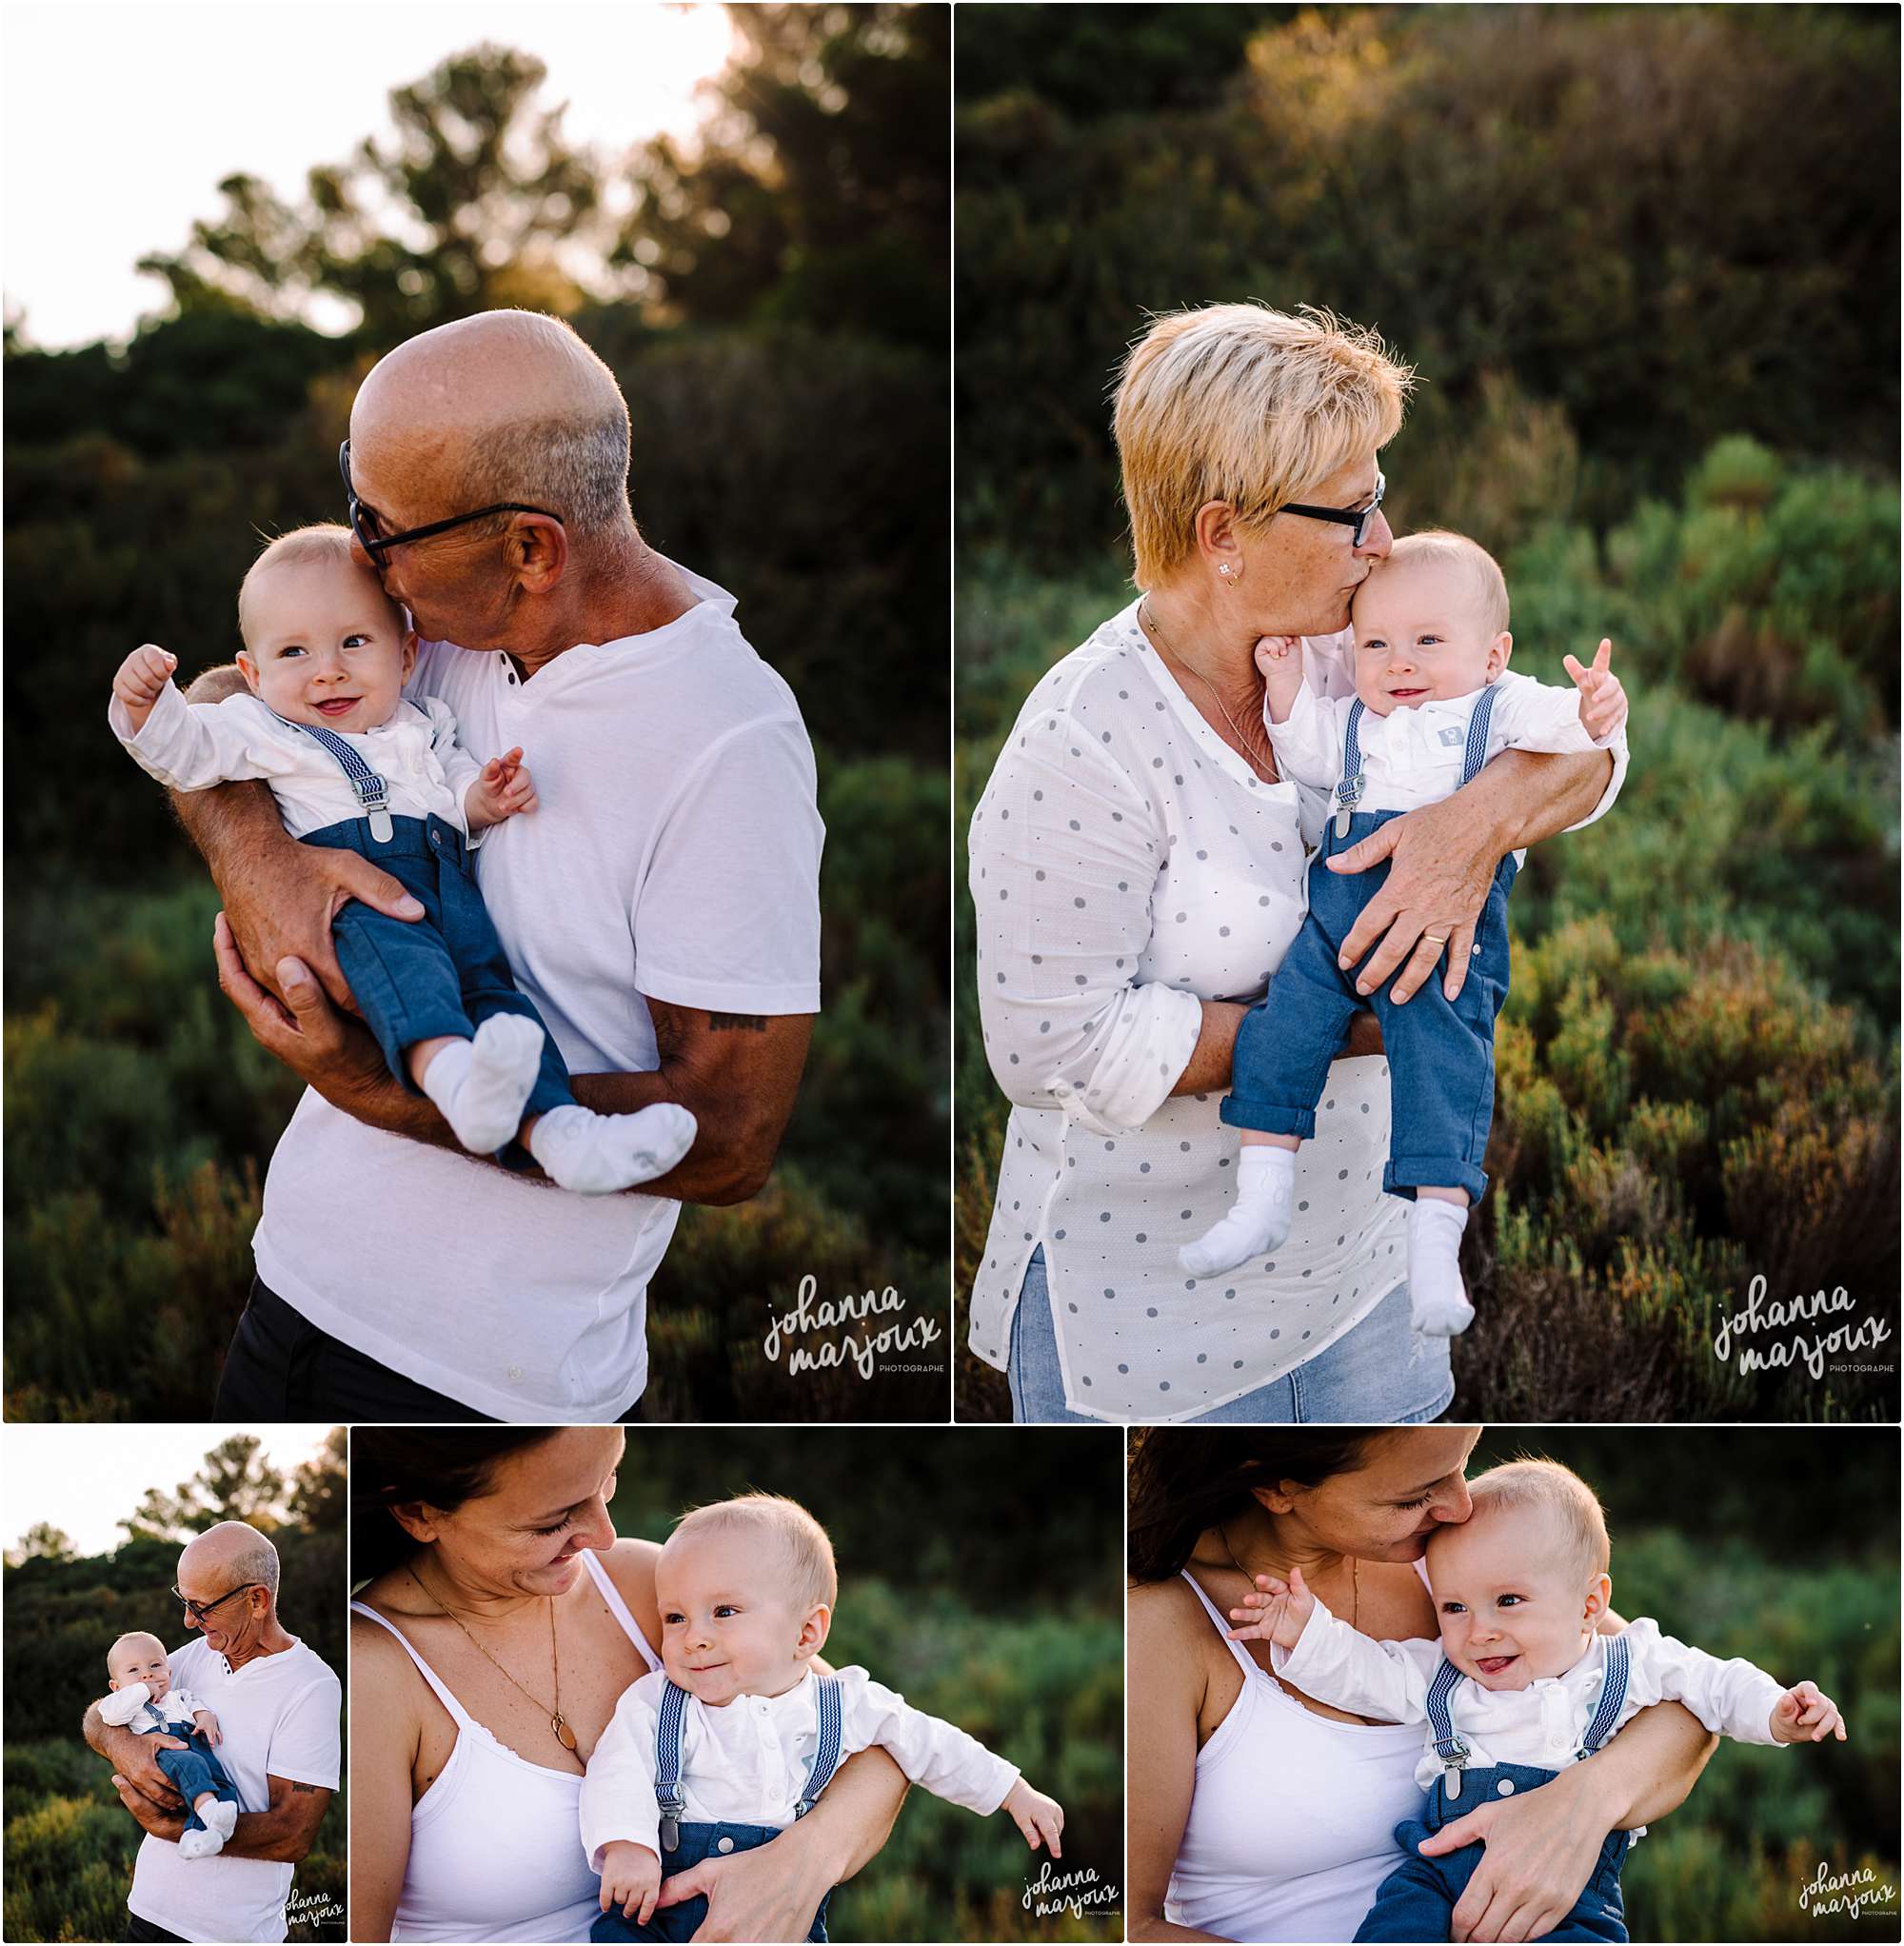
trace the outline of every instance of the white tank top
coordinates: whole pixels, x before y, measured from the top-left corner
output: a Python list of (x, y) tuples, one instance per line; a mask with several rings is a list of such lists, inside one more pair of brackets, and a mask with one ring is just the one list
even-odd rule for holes
[[(409, 1853), (390, 1938), (440, 1942), (585, 1942), (599, 1913), (599, 1882), (582, 1848), (578, 1816), (582, 1777), (529, 1762), (507, 1748), (473, 1718), (396, 1626), (360, 1600), (350, 1610), (390, 1630), (455, 1722), (458, 1735), (448, 1761), (413, 1807)], [(581, 1557), (606, 1606), (651, 1671), (662, 1666), (593, 1551)]]
[(1347, 1941), (1353, 1937), (1381, 1880), (1401, 1861), (1393, 1827), (1421, 1812), (1425, 1797), (1412, 1777), (1423, 1745), (1421, 1725), (1352, 1725), (1319, 1717), (1296, 1701), (1226, 1634), (1226, 1624), (1187, 1571), (1183, 1576), (1242, 1670), (1242, 1691), (1196, 1759), (1193, 1800), (1168, 1889), (1164, 1915), (1170, 1921), (1236, 1941)]

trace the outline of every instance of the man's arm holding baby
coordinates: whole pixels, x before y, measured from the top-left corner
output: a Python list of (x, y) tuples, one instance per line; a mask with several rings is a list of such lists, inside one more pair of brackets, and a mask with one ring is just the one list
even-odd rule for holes
[[(220, 1855), (298, 1864), (308, 1855), (333, 1793), (325, 1787), (271, 1776), (268, 1777), (270, 1798), (268, 1811), (238, 1814), (233, 1836), (226, 1840)], [(148, 1833), (175, 1843), (185, 1832), (184, 1814), (164, 1812), (128, 1777), (116, 1774), (112, 1780), (126, 1808)]]

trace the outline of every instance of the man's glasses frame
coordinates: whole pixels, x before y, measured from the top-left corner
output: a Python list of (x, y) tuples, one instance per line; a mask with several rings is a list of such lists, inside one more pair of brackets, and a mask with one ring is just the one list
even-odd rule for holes
[(241, 1593), (266, 1584), (255, 1582), (242, 1583), (208, 1603), (202, 1603), (187, 1598), (173, 1584), (170, 1589), (171, 1594), (180, 1603), (188, 1618), (195, 1617), (201, 1622), (212, 1611)]
[(375, 564), (393, 547), (435, 536), (494, 514), (518, 511), (535, 513), (563, 525), (561, 516), (542, 508), (519, 503), (499, 504), (390, 535), (379, 534), (384, 520), (377, 510), (359, 499), (352, 485), (349, 467), (350, 441), (347, 437), (339, 450), (339, 467), (347, 495), (349, 523), (359, 544)]
[(1285, 504), (1278, 511), (1350, 526), (1353, 530), (1352, 547), (1360, 548), (1367, 526), (1380, 506), (1385, 490), (1385, 477), (1378, 471), (1374, 497), (1366, 506), (1357, 508), (1337, 509), (1299, 504)]

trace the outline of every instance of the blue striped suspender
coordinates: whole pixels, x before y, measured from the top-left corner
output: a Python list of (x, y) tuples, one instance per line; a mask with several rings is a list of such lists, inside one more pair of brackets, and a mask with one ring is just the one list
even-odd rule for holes
[[(1336, 791), (1335, 835), (1339, 840), (1347, 837), (1350, 817), (1365, 789), (1365, 768), (1360, 747), (1360, 725), (1366, 707), (1359, 697), (1351, 705), (1344, 735), (1343, 771)], [(1486, 762), (1489, 728), (1497, 692), (1495, 684), (1484, 687), (1471, 715), (1464, 755), (1462, 785), (1471, 782)]]
[(1458, 1735), (1453, 1727), (1449, 1704), (1453, 1690), (1462, 1678), (1459, 1671), (1444, 1658), (1430, 1686), (1426, 1699), (1426, 1710), (1435, 1740), (1436, 1754), (1444, 1766), (1443, 1785), (1450, 1798), (1461, 1796), (1464, 1769), (1472, 1754), (1470, 1746)]
[(389, 842), (394, 832), (388, 809), (388, 785), (384, 778), (370, 769), (358, 751), (341, 736), (320, 725), (293, 722), (279, 715), (276, 719), (288, 727), (303, 732), (326, 748), (340, 765), (352, 787), (364, 814), (368, 817), (373, 837), (380, 842)]
[(1609, 1738), (1617, 1722), (1627, 1696), (1630, 1658), (1628, 1645), (1621, 1635), (1604, 1638), (1604, 1672), (1601, 1691), (1597, 1705), (1577, 1756), (1582, 1760), (1594, 1754)]
[(1471, 717), (1465, 750), (1462, 782), (1463, 785), (1473, 781), (1487, 760), (1487, 745), (1490, 722), (1497, 692), (1496, 685), (1491, 684), (1483, 689)]
[[(657, 1718), (655, 1790), (660, 1814), (661, 1849), (664, 1852), (676, 1851), (685, 1806), (681, 1785), (684, 1728), (687, 1693), (671, 1681), (666, 1682)], [(840, 1684), (837, 1677), (815, 1674), (818, 1742), (795, 1814), (796, 1819), (805, 1815), (830, 1781), (842, 1759), (843, 1719)]]

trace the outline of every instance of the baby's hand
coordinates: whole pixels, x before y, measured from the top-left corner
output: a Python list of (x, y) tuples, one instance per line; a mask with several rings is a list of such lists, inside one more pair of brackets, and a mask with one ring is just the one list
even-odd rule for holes
[(520, 745), (501, 757), (489, 761), (466, 793), (465, 809), (471, 830), (499, 824), (511, 816), (537, 808), (537, 798), (531, 775), (522, 762), (523, 751)]
[(1056, 1800), (1031, 1788), (1021, 1776), (1003, 1801), (1002, 1807), (1013, 1818), (1032, 1850), (1036, 1850), (1041, 1841), (1046, 1844), (1053, 1858), (1061, 1858), (1061, 1835), (1064, 1819), (1062, 1808)]
[(620, 1904), (625, 1916), (644, 1926), (654, 1914), (662, 1879), (660, 1858), (654, 1850), (632, 1841), (614, 1841), (605, 1847), (599, 1905), (604, 1914)]
[(1822, 1740), (1835, 1732), (1837, 1741), (1848, 1741), (1847, 1728), (1835, 1704), (1811, 1681), (1802, 1681), (1786, 1691), (1773, 1710), (1769, 1728), (1775, 1740), (1782, 1744)]
[(1299, 652), (1301, 637), (1285, 636), (1263, 636), (1257, 643), (1254, 653), (1256, 665), (1264, 681), (1266, 710), (1271, 721), (1279, 724), (1287, 720), (1303, 681), (1303, 664)]
[(1256, 1589), (1244, 1597), (1243, 1608), (1231, 1610), (1231, 1618), (1243, 1620), (1244, 1626), (1228, 1632), (1230, 1640), (1269, 1639), (1287, 1650), (1295, 1649), (1317, 1604), (1314, 1596), (1307, 1588), (1299, 1569), (1293, 1567), (1287, 1583), (1266, 1574), (1256, 1577)]
[(1286, 661), (1299, 650), (1301, 637), (1282, 635), (1259, 637), (1255, 648), (1255, 659), (1259, 671), (1266, 677), (1271, 674), (1274, 666)]
[(141, 730), (176, 667), (176, 657), (153, 645), (144, 645), (127, 657), (118, 669), (112, 683), (112, 693), (125, 706), (135, 731)]
[(1627, 695), (1617, 678), (1610, 671), (1611, 639), (1601, 639), (1592, 667), (1585, 667), (1571, 653), (1563, 659), (1565, 667), (1579, 690), (1580, 722), (1596, 744), (1603, 744), (1627, 721)]
[(194, 1713), (193, 1721), (208, 1744), (215, 1747), (222, 1742), (222, 1733), (215, 1714), (207, 1708)]

